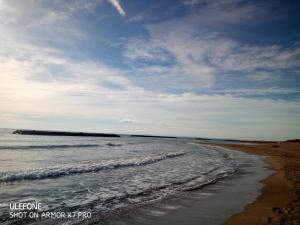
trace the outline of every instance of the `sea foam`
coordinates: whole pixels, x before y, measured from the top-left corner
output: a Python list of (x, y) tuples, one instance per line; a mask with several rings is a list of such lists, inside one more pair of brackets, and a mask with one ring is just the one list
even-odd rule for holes
[(110, 160), (106, 160), (98, 162), (92, 162), (86, 163), (79, 165), (72, 165), (60, 167), (52, 167), (36, 169), (25, 171), (10, 173), (12, 172), (5, 173), (0, 176), (0, 182), (9, 182), (25, 180), (34, 180), (51, 178), (55, 178), (67, 175), (87, 173), (96, 172), (103, 170), (115, 169), (124, 167), (141, 166), (154, 163), (170, 158), (178, 157), (187, 154), (184, 152), (178, 152), (176, 153), (168, 153), (156, 156), (137, 157), (133, 158), (125, 159)]

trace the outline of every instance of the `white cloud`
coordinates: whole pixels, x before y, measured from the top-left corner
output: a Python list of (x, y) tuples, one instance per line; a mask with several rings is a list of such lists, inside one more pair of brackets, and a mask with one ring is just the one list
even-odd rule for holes
[[(161, 79), (161, 83), (165, 82), (162, 77), (157, 75), (164, 74), (168, 77), (166, 80), (177, 80), (180, 85), (192, 86), (201, 88), (213, 88), (216, 82), (222, 76), (238, 73), (254, 86), (257, 81), (273, 83), (286, 78), (282, 75), (289, 70), (294, 70), (299, 67), (300, 61), (300, 47), (296, 45), (289, 47), (277, 45), (249, 45), (232, 38), (227, 38), (227, 33), (230, 33), (237, 24), (247, 26), (246, 22), (251, 21), (251, 24), (259, 23), (261, 17), (265, 21), (271, 18), (271, 12), (267, 10), (262, 10), (270, 3), (244, 2), (242, 5), (240, 0), (218, 1), (200, 1), (185, 1), (184, 4), (195, 6), (199, 4), (202, 7), (196, 8), (189, 16), (174, 18), (159, 23), (149, 24), (145, 27), (148, 32), (147, 36), (129, 39), (125, 46), (125, 51), (124, 56), (131, 63), (133, 70), (142, 76), (145, 74), (157, 76)], [(165, 86), (171, 86), (168, 81)], [(227, 79), (232, 79), (229, 75)]]
[(211, 62), (216, 66), (220, 68), (225, 70), (238, 71), (254, 71), (257, 69), (269, 69), (273, 70), (280, 69), (292, 69), (297, 67), (300, 63), (300, 46), (295, 46), (290, 48), (286, 48), (279, 46), (243, 46), (242, 44), (238, 44), (234, 49), (230, 49), (222, 54), (218, 55), (211, 55)]
[(279, 74), (275, 72), (270, 72), (263, 71), (259, 72), (251, 72), (245, 76), (246, 79), (251, 80), (257, 82), (264, 83), (280, 81), (282, 78)]
[(130, 22), (135, 22), (142, 21), (146, 19), (149, 19), (150, 18), (150, 14), (149, 16), (146, 12), (139, 12), (139, 13), (132, 17), (127, 20)]
[[(127, 57), (137, 74), (133, 74), (92, 60), (77, 60), (70, 58), (64, 49), (58, 49), (44, 42), (47, 38), (63, 45), (69, 43), (73, 44), (85, 37), (83, 32), (70, 19), (73, 10), (91, 10), (92, 6), (88, 5), (87, 1), (79, 1), (80, 5), (72, 5), (72, 12), (56, 9), (46, 10), (27, 3), (21, 3), (15, 7), (5, 7), (15, 11), (14, 18), (6, 16), (12, 20), (1, 20), (0, 33), (0, 127), (73, 130), (86, 131), (179, 135), (238, 138), (292, 138), (300, 132), (299, 118), (300, 110), (298, 100), (251, 99), (238, 97), (242, 92), (242, 95), (261, 93), (287, 93), (292, 90), (252, 90), (246, 89), (210, 92), (210, 94), (198, 94), (189, 92), (188, 87), (194, 85), (198, 87), (213, 87), (219, 68), (226, 70), (234, 68), (241, 70), (261, 65), (261, 61), (266, 61), (270, 68), (287, 68), (296, 64), (299, 51), (295, 48), (268, 47), (262, 48), (242, 45), (236, 41), (222, 38), (218, 34), (206, 35), (195, 33), (193, 26), (186, 26), (186, 21), (177, 23), (175, 21), (148, 27), (150, 39), (135, 39), (130, 41), (127, 47)], [(157, 86), (164, 78), (171, 86), (185, 89), (177, 94), (151, 90), (148, 83), (143, 87), (136, 84), (135, 78), (142, 73), (158, 77)], [(150, 65), (135, 66), (135, 61), (151, 61)], [(32, 31), (43, 30), (46, 34), (37, 34)], [(239, 63), (239, 57), (248, 63)], [(134, 122), (127, 127), (124, 123)], [(30, 7), (34, 8), (35, 12), (29, 11)], [(13, 15), (7, 10), (5, 15)], [(50, 29), (40, 29), (44, 26)], [(174, 62), (171, 67), (168, 62)]]
[(253, 88), (235, 89), (216, 90), (215, 89), (214, 93), (223, 94), (231, 94), (235, 96), (244, 96), (244, 97), (249, 95), (253, 96), (266, 95), (270, 95), (274, 96), (275, 95), (292, 94), (296, 94), (300, 93), (300, 91), (299, 89), (287, 88), (280, 88), (274, 87), (272, 88), (263, 88), (265, 89), (259, 88)]
[(126, 58), (132, 61), (140, 60), (151, 61), (151, 60), (158, 61), (166, 61), (170, 60), (170, 55), (162, 45), (154, 39), (152, 39), (148, 41), (144, 39), (134, 38), (127, 42), (126, 47), (125, 45), (126, 50), (125, 55)]
[[(215, 81), (220, 74), (228, 74), (238, 72), (246, 79), (251, 82), (261, 81), (277, 82), (284, 77), (279, 75), (279, 70), (294, 70), (298, 68), (300, 63), (300, 46), (285, 47), (277, 45), (265, 46), (246, 45), (236, 40), (230, 39), (215, 33), (209, 34), (205, 34), (189, 24), (185, 24), (179, 27), (177, 23), (171, 21), (165, 24), (159, 24), (148, 26), (149, 38), (131, 39), (126, 44), (124, 57), (132, 63), (135, 71), (139, 71), (155, 75), (154, 71), (157, 70), (166, 74), (171, 78), (178, 79), (178, 74), (187, 79), (193, 80), (200, 86), (210, 88), (214, 86)], [(135, 64), (139, 66), (134, 67)]]
[(94, 0), (89, 4), (85, 1), (74, 1), (70, 2), (65, 0), (59, 1), (53, 1), (47, 2), (39, 0), (35, 1), (18, 1), (12, 0), (10, 1), (5, 1), (6, 6), (7, 7), (0, 12), (0, 17), (1, 21), (0, 26), (0, 39), (12, 39), (16, 42), (31, 43), (36, 46), (42, 46), (50, 48), (59, 48), (60, 50), (67, 49), (76, 49), (78, 45), (78, 42), (87, 39), (87, 34), (80, 29), (82, 21), (78, 20), (78, 18), (73, 15), (79, 12), (81, 13), (88, 10), (92, 10), (103, 1), (99, 0)]
[(133, 120), (129, 118), (123, 118), (125, 119), (121, 119), (120, 122), (123, 123), (133, 123)]
[[(194, 80), (203, 86), (211, 86), (213, 83), (214, 68), (203, 62), (203, 57), (207, 47), (205, 42), (198, 41), (187, 35), (183, 35), (181, 31), (177, 32), (165, 27), (158, 30), (154, 29), (150, 29), (150, 40), (134, 39), (129, 41), (126, 47), (125, 57), (129, 60), (134, 62), (137, 61), (156, 63), (173, 62), (174, 60), (175, 66), (178, 70), (176, 74), (181, 73), (181, 75)], [(153, 70), (154, 67), (150, 68)]]
[[(234, 93), (223, 93), (211, 95), (189, 93), (177, 94), (166, 94), (148, 91), (134, 85), (123, 76), (122, 72), (95, 62), (74, 61), (59, 55), (46, 53), (48, 54), (28, 55), (26, 59), (1, 57), (0, 64), (0, 100), (1, 104), (0, 113), (0, 126), (37, 128), (44, 129), (81, 130), (125, 133), (140, 133), (174, 135), (180, 135), (184, 134), (198, 136), (219, 137), (254, 138), (260, 137), (272, 139), (294, 137), (299, 131), (299, 124), (294, 121), (299, 121), (300, 104), (296, 101), (282, 101), (266, 99), (257, 100), (234, 97)], [(127, 89), (112, 89), (102, 84), (106, 80), (113, 81), (120, 85), (124, 85)], [(57, 69), (53, 71), (53, 66), (63, 69), (64, 73), (60, 74)], [(130, 127), (120, 125), (124, 123), (132, 123)], [(240, 90), (240, 92), (248, 92), (251, 90)], [(47, 74), (52, 72), (52, 78)], [(40, 81), (36, 78), (41, 76)], [(253, 89), (252, 93), (258, 91)], [(56, 118), (54, 122), (50, 119)], [(84, 120), (84, 124), (79, 123)], [(45, 52), (41, 49), (40, 53)]]
[(199, 4), (199, 0), (186, 0), (182, 3), (185, 5), (193, 7), (194, 6), (198, 4)]
[(116, 9), (118, 11), (120, 15), (124, 17), (126, 14), (120, 3), (120, 0), (109, 0), (109, 1)]

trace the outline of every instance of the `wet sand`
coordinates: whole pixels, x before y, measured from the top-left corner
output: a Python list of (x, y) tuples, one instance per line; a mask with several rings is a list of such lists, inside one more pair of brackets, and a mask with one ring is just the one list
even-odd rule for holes
[(261, 181), (265, 185), (260, 195), (257, 200), (245, 207), (243, 211), (232, 216), (224, 225), (258, 225), (262, 224), (287, 225), (295, 225), (300, 224), (300, 147), (300, 143), (284, 142), (279, 143), (270, 143), (250, 145), (238, 144), (218, 144), (220, 146), (253, 154), (267, 156), (266, 161), (270, 169), (274, 170), (276, 172), (269, 177)]

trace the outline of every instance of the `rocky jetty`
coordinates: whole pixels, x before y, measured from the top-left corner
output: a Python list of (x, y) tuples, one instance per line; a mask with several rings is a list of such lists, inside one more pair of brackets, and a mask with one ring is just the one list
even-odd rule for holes
[(16, 130), (12, 133), (14, 134), (27, 135), (36, 135), (55, 136), (74, 136), (93, 137), (120, 137), (120, 136), (116, 134), (98, 133), (91, 133), (77, 132), (73, 132), (55, 131), (49, 131), (31, 130)]

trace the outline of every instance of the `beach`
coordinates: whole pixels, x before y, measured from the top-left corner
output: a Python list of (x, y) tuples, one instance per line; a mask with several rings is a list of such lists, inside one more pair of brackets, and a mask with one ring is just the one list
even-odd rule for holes
[[(12, 130), (1, 129), (0, 156), (1, 160), (0, 173), (0, 204), (0, 223), (5, 225), (18, 224), (63, 224), (67, 222), (71, 224), (143, 224), (147, 225), (158, 224), (189, 224), (202, 225), (221, 224), (235, 214), (240, 212), (243, 207), (253, 201), (258, 197), (263, 186), (259, 181), (269, 176), (273, 172), (265, 166), (264, 157), (244, 153), (219, 146), (212, 146), (208, 144), (199, 144), (196, 139), (149, 137), (133, 137), (125, 134), (118, 137), (91, 137), (71, 136), (15, 135)], [(10, 218), (11, 212), (20, 212), (24, 210), (11, 209), (10, 205), (21, 204), (40, 204), (39, 217), (37, 218), (15, 216)], [(71, 218), (63, 216), (77, 212), (90, 216), (90, 218), (79, 217)], [(240, 198), (232, 198), (238, 194)], [(25, 210), (29, 214), (33, 210)]]
[(79, 225), (97, 224), (98, 225), (112, 225), (116, 224), (129, 225), (154, 225), (152, 224), (164, 225), (221, 225), (233, 215), (237, 213), (246, 205), (250, 202), (254, 201), (263, 185), (258, 183), (263, 177), (267, 177), (271, 172), (265, 166), (264, 161), (257, 157), (249, 158), (245, 155), (241, 155), (240, 161), (242, 165), (237, 173), (206, 186), (199, 189), (182, 193), (176, 196), (134, 208), (132, 208), (128, 211), (117, 213), (110, 215), (106, 218), (100, 216), (92, 221), (85, 221)]
[[(83, 224), (112, 225), (116, 224), (131, 225), (150, 225), (154, 224), (171, 225), (175, 224), (202, 225), (222, 225), (285, 224), (299, 224), (299, 167), (299, 143), (290, 142), (274, 143), (251, 142), (228, 140), (207, 140), (200, 143), (198, 139), (122, 135), (118, 137), (78, 136), (68, 132), (68, 136), (38, 135), (15, 135), (12, 130), (0, 129), (0, 157), (1, 161), (0, 172), (0, 223), (5, 225), (20, 224)], [(11, 218), (11, 213), (25, 212), (29, 214), (35, 210), (22, 208), (28, 205), (39, 205), (38, 217), (34, 218), (25, 216), (21, 218), (19, 214)], [(78, 216), (76, 218), (66, 217), (70, 213)]]
[(265, 185), (256, 201), (246, 206), (243, 211), (232, 216), (224, 225), (238, 225), (269, 224), (292, 225), (300, 224), (300, 216), (299, 212), (300, 206), (300, 142), (275, 142), (273, 143), (269, 143), (249, 145), (239, 144), (220, 144), (220, 146), (235, 150), (237, 150), (252, 154), (267, 156), (265, 160), (269, 168), (273, 170), (274, 172), (271, 176), (261, 181)]
[(300, 225), (300, 1), (248, 0), (179, 0), (167, 1), (128, 0), (0, 0), (0, 225), (233, 225)]

